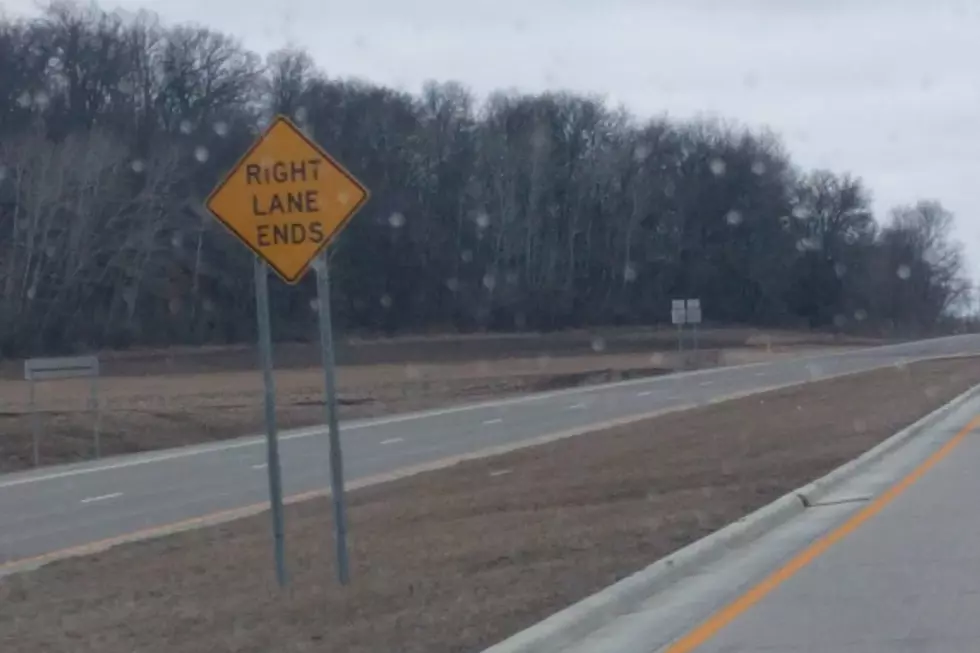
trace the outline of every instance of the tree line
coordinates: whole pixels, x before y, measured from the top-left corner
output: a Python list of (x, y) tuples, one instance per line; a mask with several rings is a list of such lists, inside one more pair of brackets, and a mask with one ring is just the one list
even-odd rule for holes
[[(416, 95), (357, 80), (328, 77), (304, 51), (283, 50), (262, 58), (228, 35), (195, 25), (166, 26), (150, 13), (126, 15), (59, 2), (34, 19), (0, 19), (0, 350), (8, 355), (101, 347), (240, 342), (254, 337), (251, 255), (201, 209), (204, 197), (277, 112), (291, 116), (372, 190), (372, 200), (340, 237), (331, 252), (335, 320), (347, 331), (384, 332), (523, 330), (668, 322), (671, 298), (700, 297), (709, 322), (921, 334), (937, 330), (969, 293), (961, 247), (950, 237), (954, 217), (935, 200), (897, 207), (880, 221), (872, 214), (869, 191), (857, 176), (795, 166), (776, 134), (714, 120), (640, 119), (595, 97), (558, 92), (535, 94), (498, 93), (480, 101), (457, 83), (430, 83)], [(309, 278), (294, 289), (272, 282), (273, 328), (281, 340), (315, 335), (315, 286)]]

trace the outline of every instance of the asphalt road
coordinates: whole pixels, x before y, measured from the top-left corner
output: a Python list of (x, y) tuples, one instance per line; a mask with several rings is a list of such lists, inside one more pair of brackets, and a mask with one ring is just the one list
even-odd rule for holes
[[(413, 414), (342, 424), (347, 480), (356, 480), (500, 445), (514, 444), (548, 434), (685, 405), (704, 403), (740, 394), (926, 358), (980, 353), (980, 336), (969, 335), (929, 340), (829, 355), (710, 370), (541, 394)], [(95, 463), (57, 467), (0, 476), (0, 565), (267, 500), (264, 439), (254, 437), (203, 446), (106, 459)], [(281, 444), (282, 468), (286, 495), (328, 487), (327, 444), (322, 428), (283, 433)]]
[(980, 400), (972, 399), (793, 518), (747, 546), (733, 550), (565, 649), (566, 653), (872, 653), (957, 653), (977, 650), (980, 639), (980, 577), (974, 572), (980, 565), (980, 515), (974, 501), (980, 489)]

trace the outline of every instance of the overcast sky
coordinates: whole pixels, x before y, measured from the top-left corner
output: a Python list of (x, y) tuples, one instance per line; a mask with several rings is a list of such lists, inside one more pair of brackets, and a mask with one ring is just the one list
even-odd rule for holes
[[(976, 195), (980, 184), (980, 0), (453, 0), (287, 0), (271, 3), (237, 0), (105, 0), (100, 6), (153, 10), (170, 22), (199, 22), (232, 34), (262, 53), (288, 44), (306, 47), (330, 76), (355, 76), (413, 91), (428, 79), (463, 81), (481, 95), (495, 89), (570, 89), (599, 93), (643, 116), (666, 113), (682, 116), (712, 114), (772, 128), (781, 133), (796, 161), (808, 167), (823, 167), (860, 174), (872, 189), (879, 216), (892, 206), (922, 197), (939, 199), (956, 214), (973, 269), (980, 272), (980, 220)], [(4, 0), (13, 12), (29, 12), (33, 0)]]

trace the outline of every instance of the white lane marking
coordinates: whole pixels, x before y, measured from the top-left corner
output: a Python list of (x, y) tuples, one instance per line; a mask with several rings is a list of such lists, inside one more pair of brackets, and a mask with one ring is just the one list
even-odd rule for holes
[(490, 472), (489, 477), (497, 477), (505, 475), (510, 474), (512, 470), (508, 469), (501, 470), (495, 470)]
[(405, 438), (398, 437), (392, 438), (380, 441), (380, 445), (386, 445), (398, 443), (403, 442)]
[(93, 497), (89, 497), (81, 500), (81, 504), (86, 504), (104, 501), (109, 500), (123, 496), (123, 492), (115, 492), (117, 493), (112, 493)]
[(699, 383), (699, 386), (704, 387), (711, 385), (714, 382), (710, 380), (706, 380)]
[(566, 408), (570, 410), (576, 409), (580, 409), (584, 408), (588, 405), (585, 403), (579, 402), (581, 403), (576, 403), (571, 405)]
[(266, 469), (267, 467), (267, 463), (260, 463), (256, 464), (252, 464), (251, 469), (255, 470), (259, 470)]
[[(700, 370), (685, 371), (660, 376), (632, 379), (604, 384), (566, 389), (412, 413), (341, 424), (341, 430), (352, 430), (435, 417), (488, 408), (516, 405), (571, 395), (598, 392), (646, 384), (659, 385), (690, 377), (722, 374), (760, 367), (784, 365), (789, 361), (767, 361)], [(149, 464), (241, 448), (264, 445), (265, 436), (245, 436), (230, 441), (206, 445), (194, 445), (163, 453), (146, 452), (112, 463), (27, 476), (0, 482), (0, 489)], [(872, 353), (878, 359), (866, 367), (859, 367), (856, 371), (872, 370), (894, 364), (883, 360), (890, 352), (910, 345), (935, 344), (968, 336), (948, 336), (932, 339), (857, 349), (844, 352), (819, 353), (792, 359), (793, 364), (805, 364), (810, 361), (842, 359), (851, 356)], [(326, 432), (325, 426), (303, 428), (280, 436), (281, 441), (318, 436)], [(932, 353), (906, 354), (908, 363), (955, 355), (938, 351)], [(844, 375), (856, 372), (846, 370), (832, 375)]]
[(655, 392), (651, 390), (646, 390), (648, 391), (642, 391), (637, 393), (637, 396), (641, 397), (648, 396), (652, 395)]
[(498, 424), (503, 422), (503, 418), (495, 418), (491, 419), (485, 420), (481, 423), (484, 425), (489, 425)]

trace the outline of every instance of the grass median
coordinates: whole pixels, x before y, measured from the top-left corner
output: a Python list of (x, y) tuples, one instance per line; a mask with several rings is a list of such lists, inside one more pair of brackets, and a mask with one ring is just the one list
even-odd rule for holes
[(267, 515), (118, 547), (97, 555), (61, 561), (31, 572), (0, 579), (0, 650), (119, 653), (343, 651), (347, 653), (477, 651), (622, 578), (851, 459), (980, 381), (978, 359), (952, 359), (916, 363), (769, 392), (517, 451), (354, 491), (350, 496), (353, 581), (348, 588), (337, 587), (333, 575), (329, 504), (322, 499), (287, 507), (288, 553), (293, 585), (284, 593), (275, 589)]

